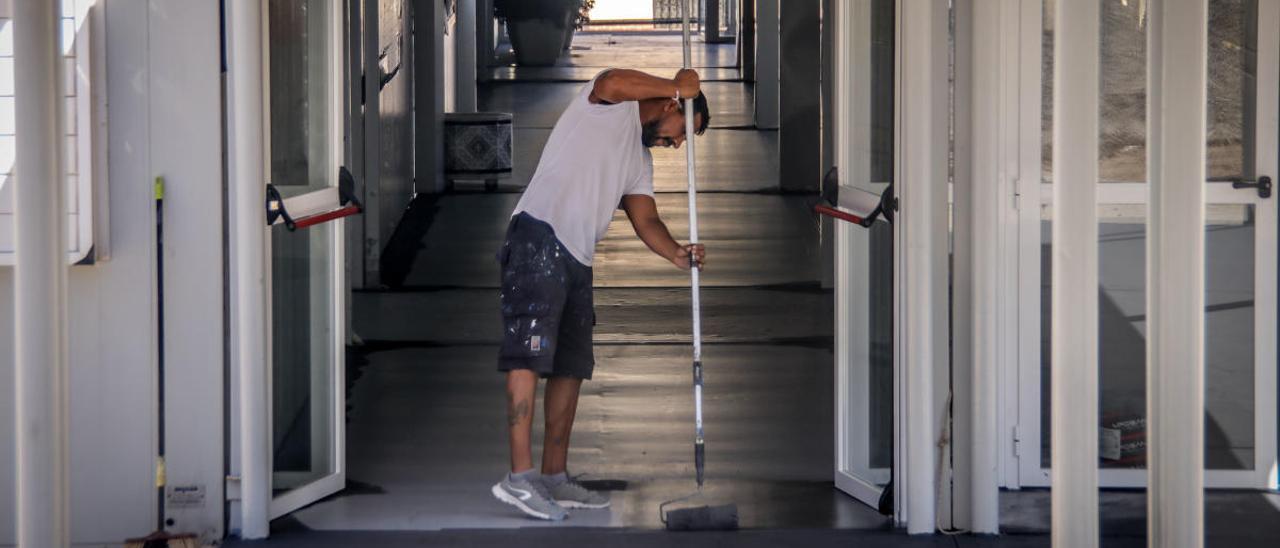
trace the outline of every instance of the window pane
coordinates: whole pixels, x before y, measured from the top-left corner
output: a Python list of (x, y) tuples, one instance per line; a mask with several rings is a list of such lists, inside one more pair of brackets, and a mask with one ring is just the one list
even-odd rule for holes
[(1123, 2), (1116, 0), (1100, 0), (1102, 4), (1101, 54), (1101, 93), (1099, 99), (1099, 178), (1101, 182), (1141, 182), (1146, 180), (1146, 114), (1147, 26), (1142, 12), (1145, 2)]
[[(273, 446), (273, 487), (278, 490), (296, 487), (334, 472), (333, 452), (333, 369), (335, 361), (332, 326), (334, 283), (333, 224), (325, 223), (294, 232), (278, 225), (271, 230), (271, 279)], [(273, 0), (268, 4), (269, 44), (271, 180), (286, 198), (336, 184), (336, 160), (330, 152), (330, 90), (336, 76), (330, 73), (330, 0)]]
[(890, 468), (892, 464), (894, 400), (893, 369), (894, 323), (893, 306), (893, 239), (894, 233), (892, 225), (876, 222), (869, 231), (870, 242), (869, 316), (870, 365), (869, 376), (870, 463), (872, 468)]
[[(1095, 0), (1101, 2), (1100, 83), (1099, 106), (1099, 182), (1143, 182), (1146, 178), (1146, 26), (1141, 2), (1123, 2), (1116, 0)], [(1052, 182), (1053, 49), (1055, 40), (1053, 14), (1055, 0), (1045, 0), (1043, 15), (1044, 29), (1042, 55), (1042, 177), (1045, 182)]]
[[(1098, 322), (1099, 366), (1099, 467), (1104, 468), (1142, 468), (1146, 461), (1145, 426), (1146, 276), (1145, 264), (1146, 230), (1145, 206), (1138, 204), (1105, 204), (1099, 206), (1098, 244), (1099, 262)], [(1041, 387), (1041, 466), (1050, 467), (1051, 407), (1052, 221), (1047, 211), (1042, 226)]]
[(16, 137), (10, 135), (6, 136), (0, 136), (0, 174), (12, 173), (16, 156)]
[(13, 26), (10, 18), (0, 18), (0, 56), (13, 56)]
[(1207, 174), (1212, 179), (1251, 178), (1254, 170), (1252, 148), (1256, 93), (1257, 37), (1257, 0), (1209, 0), (1207, 139)]
[(15, 89), (15, 78), (14, 61), (12, 57), (0, 58), (0, 96), (13, 96)]
[(15, 105), (15, 101), (13, 97), (0, 97), (0, 135), (14, 135), (16, 130), (16, 123), (15, 119), (16, 115)]
[(1253, 205), (1209, 205), (1206, 212), (1205, 257), (1206, 262), (1205, 277), (1205, 468), (1210, 469), (1252, 469), (1254, 464), (1255, 430), (1254, 382), (1255, 354), (1255, 217)]
[(872, 100), (871, 113), (871, 182), (893, 182), (895, 106), (894, 69), (895, 61), (895, 3), (877, 0), (872, 3), (871, 62)]

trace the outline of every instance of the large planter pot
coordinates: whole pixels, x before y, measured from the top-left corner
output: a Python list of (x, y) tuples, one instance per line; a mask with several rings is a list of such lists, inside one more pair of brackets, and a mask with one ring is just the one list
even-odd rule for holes
[(566, 25), (564, 33), (564, 37), (563, 50), (567, 51), (570, 50), (573, 38), (576, 31), (576, 27), (571, 20), (569, 24)]
[(508, 31), (518, 64), (525, 66), (553, 66), (564, 50), (566, 27), (573, 28), (569, 23), (570, 12), (566, 8), (564, 15), (550, 19), (544, 18), (515, 19), (510, 17), (507, 21)]

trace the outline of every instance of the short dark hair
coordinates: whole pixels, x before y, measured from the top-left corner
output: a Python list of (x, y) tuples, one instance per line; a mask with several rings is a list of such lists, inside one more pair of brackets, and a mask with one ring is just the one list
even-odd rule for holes
[[(693, 100), (693, 105), (695, 116), (694, 120), (697, 120), (696, 116), (701, 114), (702, 122), (695, 129), (695, 135), (703, 135), (709, 125), (710, 117), (708, 102), (704, 93), (700, 92)], [(683, 100), (679, 102), (680, 111), (684, 114), (684, 102)]]

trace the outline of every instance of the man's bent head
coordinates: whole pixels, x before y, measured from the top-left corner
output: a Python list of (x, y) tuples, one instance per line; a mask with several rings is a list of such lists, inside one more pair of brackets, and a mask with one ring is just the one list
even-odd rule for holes
[[(643, 126), (642, 131), (642, 142), (647, 147), (661, 146), (679, 148), (686, 138), (684, 104), (683, 100), (678, 102), (673, 99), (665, 103), (659, 117)], [(709, 124), (710, 116), (708, 104), (705, 94), (700, 93), (693, 101), (695, 134), (700, 135), (704, 133)]]

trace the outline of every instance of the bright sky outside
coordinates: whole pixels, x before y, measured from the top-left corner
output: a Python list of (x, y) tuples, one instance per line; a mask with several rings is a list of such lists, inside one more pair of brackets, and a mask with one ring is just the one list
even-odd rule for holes
[(653, 4), (651, 0), (596, 0), (595, 6), (589, 13), (590, 19), (598, 21), (634, 19), (651, 19), (653, 15)]

